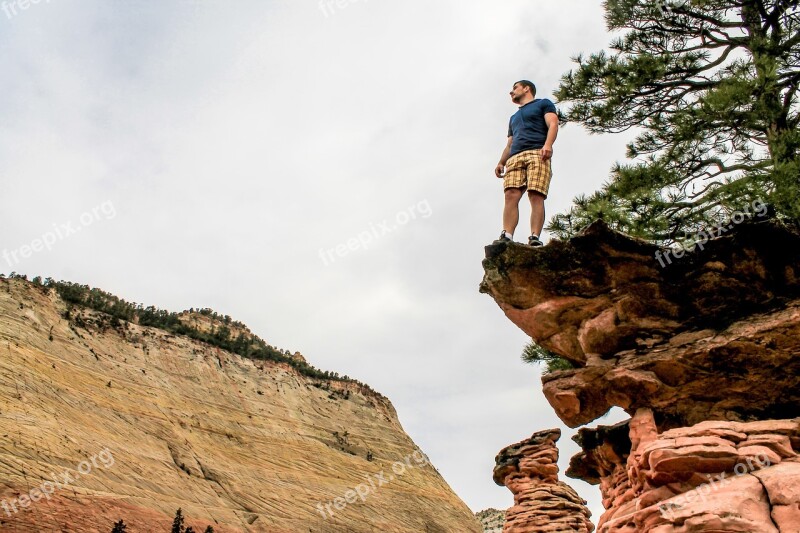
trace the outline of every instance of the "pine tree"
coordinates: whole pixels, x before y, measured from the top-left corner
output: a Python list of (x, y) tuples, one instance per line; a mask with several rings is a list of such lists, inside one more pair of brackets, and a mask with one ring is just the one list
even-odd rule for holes
[(582, 123), (591, 133), (612, 133), (637, 128), (640, 133), (628, 146), (629, 163), (615, 166), (610, 179), (601, 190), (588, 197), (577, 197), (570, 213), (554, 216), (547, 228), (561, 238), (571, 236), (594, 219), (602, 218), (611, 226), (631, 234), (663, 242), (681, 239), (681, 235), (720, 222), (736, 211), (751, 212), (755, 200), (770, 204), (778, 215), (800, 220), (800, 101), (800, 8), (795, 0), (619, 0), (604, 1), (608, 29), (619, 34), (610, 45), (612, 53), (600, 52), (574, 58), (579, 67), (564, 76), (555, 97), (570, 105), (565, 118)]
[(209, 525), (205, 530), (204, 533), (214, 533), (214, 531), (213, 527)]
[(172, 526), (171, 533), (185, 533), (184, 525), (184, 518), (182, 514), (182, 510), (183, 509), (179, 508), (176, 513)]
[(124, 520), (120, 519), (119, 521), (114, 524), (113, 528), (111, 533), (126, 533), (127, 529), (127, 527), (125, 523), (124, 524)]
[(530, 343), (526, 345), (521, 356), (523, 361), (529, 363), (542, 363), (546, 365), (545, 374), (560, 370), (564, 370), (576, 368), (569, 360), (563, 358), (541, 346), (532, 339)]

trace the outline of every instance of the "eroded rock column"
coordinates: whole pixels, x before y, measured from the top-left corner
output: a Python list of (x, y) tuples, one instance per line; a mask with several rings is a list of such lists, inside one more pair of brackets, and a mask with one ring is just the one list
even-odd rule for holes
[(562, 532), (590, 533), (595, 529), (589, 518), (591, 512), (585, 507), (586, 502), (568, 485), (558, 480), (558, 468), (557, 464), (559, 453), (556, 444), (561, 435), (560, 429), (553, 429), (534, 433), (530, 438), (505, 448), (497, 455), (493, 478), (498, 485), (504, 485), (514, 494), (514, 506), (507, 510), (503, 533), (532, 533)]

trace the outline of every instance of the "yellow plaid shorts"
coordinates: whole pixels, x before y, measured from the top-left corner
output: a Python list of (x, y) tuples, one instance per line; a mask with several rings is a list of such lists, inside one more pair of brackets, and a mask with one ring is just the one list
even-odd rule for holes
[(528, 191), (536, 191), (547, 197), (552, 176), (551, 159), (542, 162), (541, 155), (541, 150), (535, 149), (521, 152), (510, 157), (506, 163), (506, 170), (503, 182), (504, 189), (511, 188), (520, 188), (527, 187)]

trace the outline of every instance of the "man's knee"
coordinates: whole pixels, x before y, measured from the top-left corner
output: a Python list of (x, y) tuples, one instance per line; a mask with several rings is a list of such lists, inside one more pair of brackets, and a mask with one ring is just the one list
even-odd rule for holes
[(522, 196), (523, 192), (521, 188), (506, 188), (504, 192), (506, 202), (518, 202)]
[(529, 198), (532, 204), (544, 204), (544, 202), (546, 197), (541, 193), (539, 191), (529, 190), (528, 193)]

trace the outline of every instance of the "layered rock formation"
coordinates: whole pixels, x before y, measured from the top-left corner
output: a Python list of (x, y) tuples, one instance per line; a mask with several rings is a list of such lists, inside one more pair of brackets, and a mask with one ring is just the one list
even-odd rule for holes
[(586, 502), (567, 484), (558, 480), (558, 450), (555, 443), (561, 436), (560, 430), (554, 429), (535, 433), (529, 438), (500, 451), (496, 458), (493, 479), (499, 485), (505, 485), (514, 495), (514, 506), (506, 511), (503, 533), (551, 533), (561, 532), (590, 533), (595, 529), (589, 519), (590, 513), (586, 507)]
[(109, 316), (83, 308), (70, 311), (56, 294), (24, 281), (0, 279), (0, 530), (27, 533), (48, 531), (109, 533), (114, 522), (123, 518), (130, 533), (168, 531), (177, 507), (196, 532), (211, 524), (216, 532), (440, 532), (480, 532), (479, 523), (404, 432), (388, 399), (353, 382), (320, 380), (302, 375), (287, 364), (246, 359), (203, 343), (157, 329), (109, 320)]
[(600, 485), (606, 511), (599, 522), (599, 532), (642, 531), (687, 533), (697, 531), (737, 531), (753, 533), (800, 532), (800, 419), (751, 422), (706, 421), (690, 427), (672, 429), (659, 434), (650, 409), (640, 409), (630, 421), (614, 426), (580, 430), (578, 439), (585, 451), (572, 459), (568, 475)]
[[(555, 241), (540, 250), (502, 242), (488, 247), (482, 291), (490, 294), (509, 318), (543, 347), (571, 362), (577, 368), (544, 375), (544, 394), (561, 419), (572, 428), (589, 422), (616, 406), (640, 417), (618, 427), (581, 430), (579, 440), (585, 451), (573, 460), (569, 474), (600, 484), (608, 511), (601, 519), (598, 531), (800, 531), (798, 494), (789, 487), (800, 482), (795, 469), (797, 444), (796, 419), (800, 410), (800, 231), (774, 221), (742, 224), (679, 259), (649, 244), (615, 233), (599, 222), (568, 242)], [(730, 481), (738, 488), (715, 492), (713, 503), (679, 500), (682, 494), (694, 494), (708, 476), (729, 475), (742, 461), (766, 454), (771, 464)], [(659, 513), (660, 504), (667, 505), (670, 513)]]

